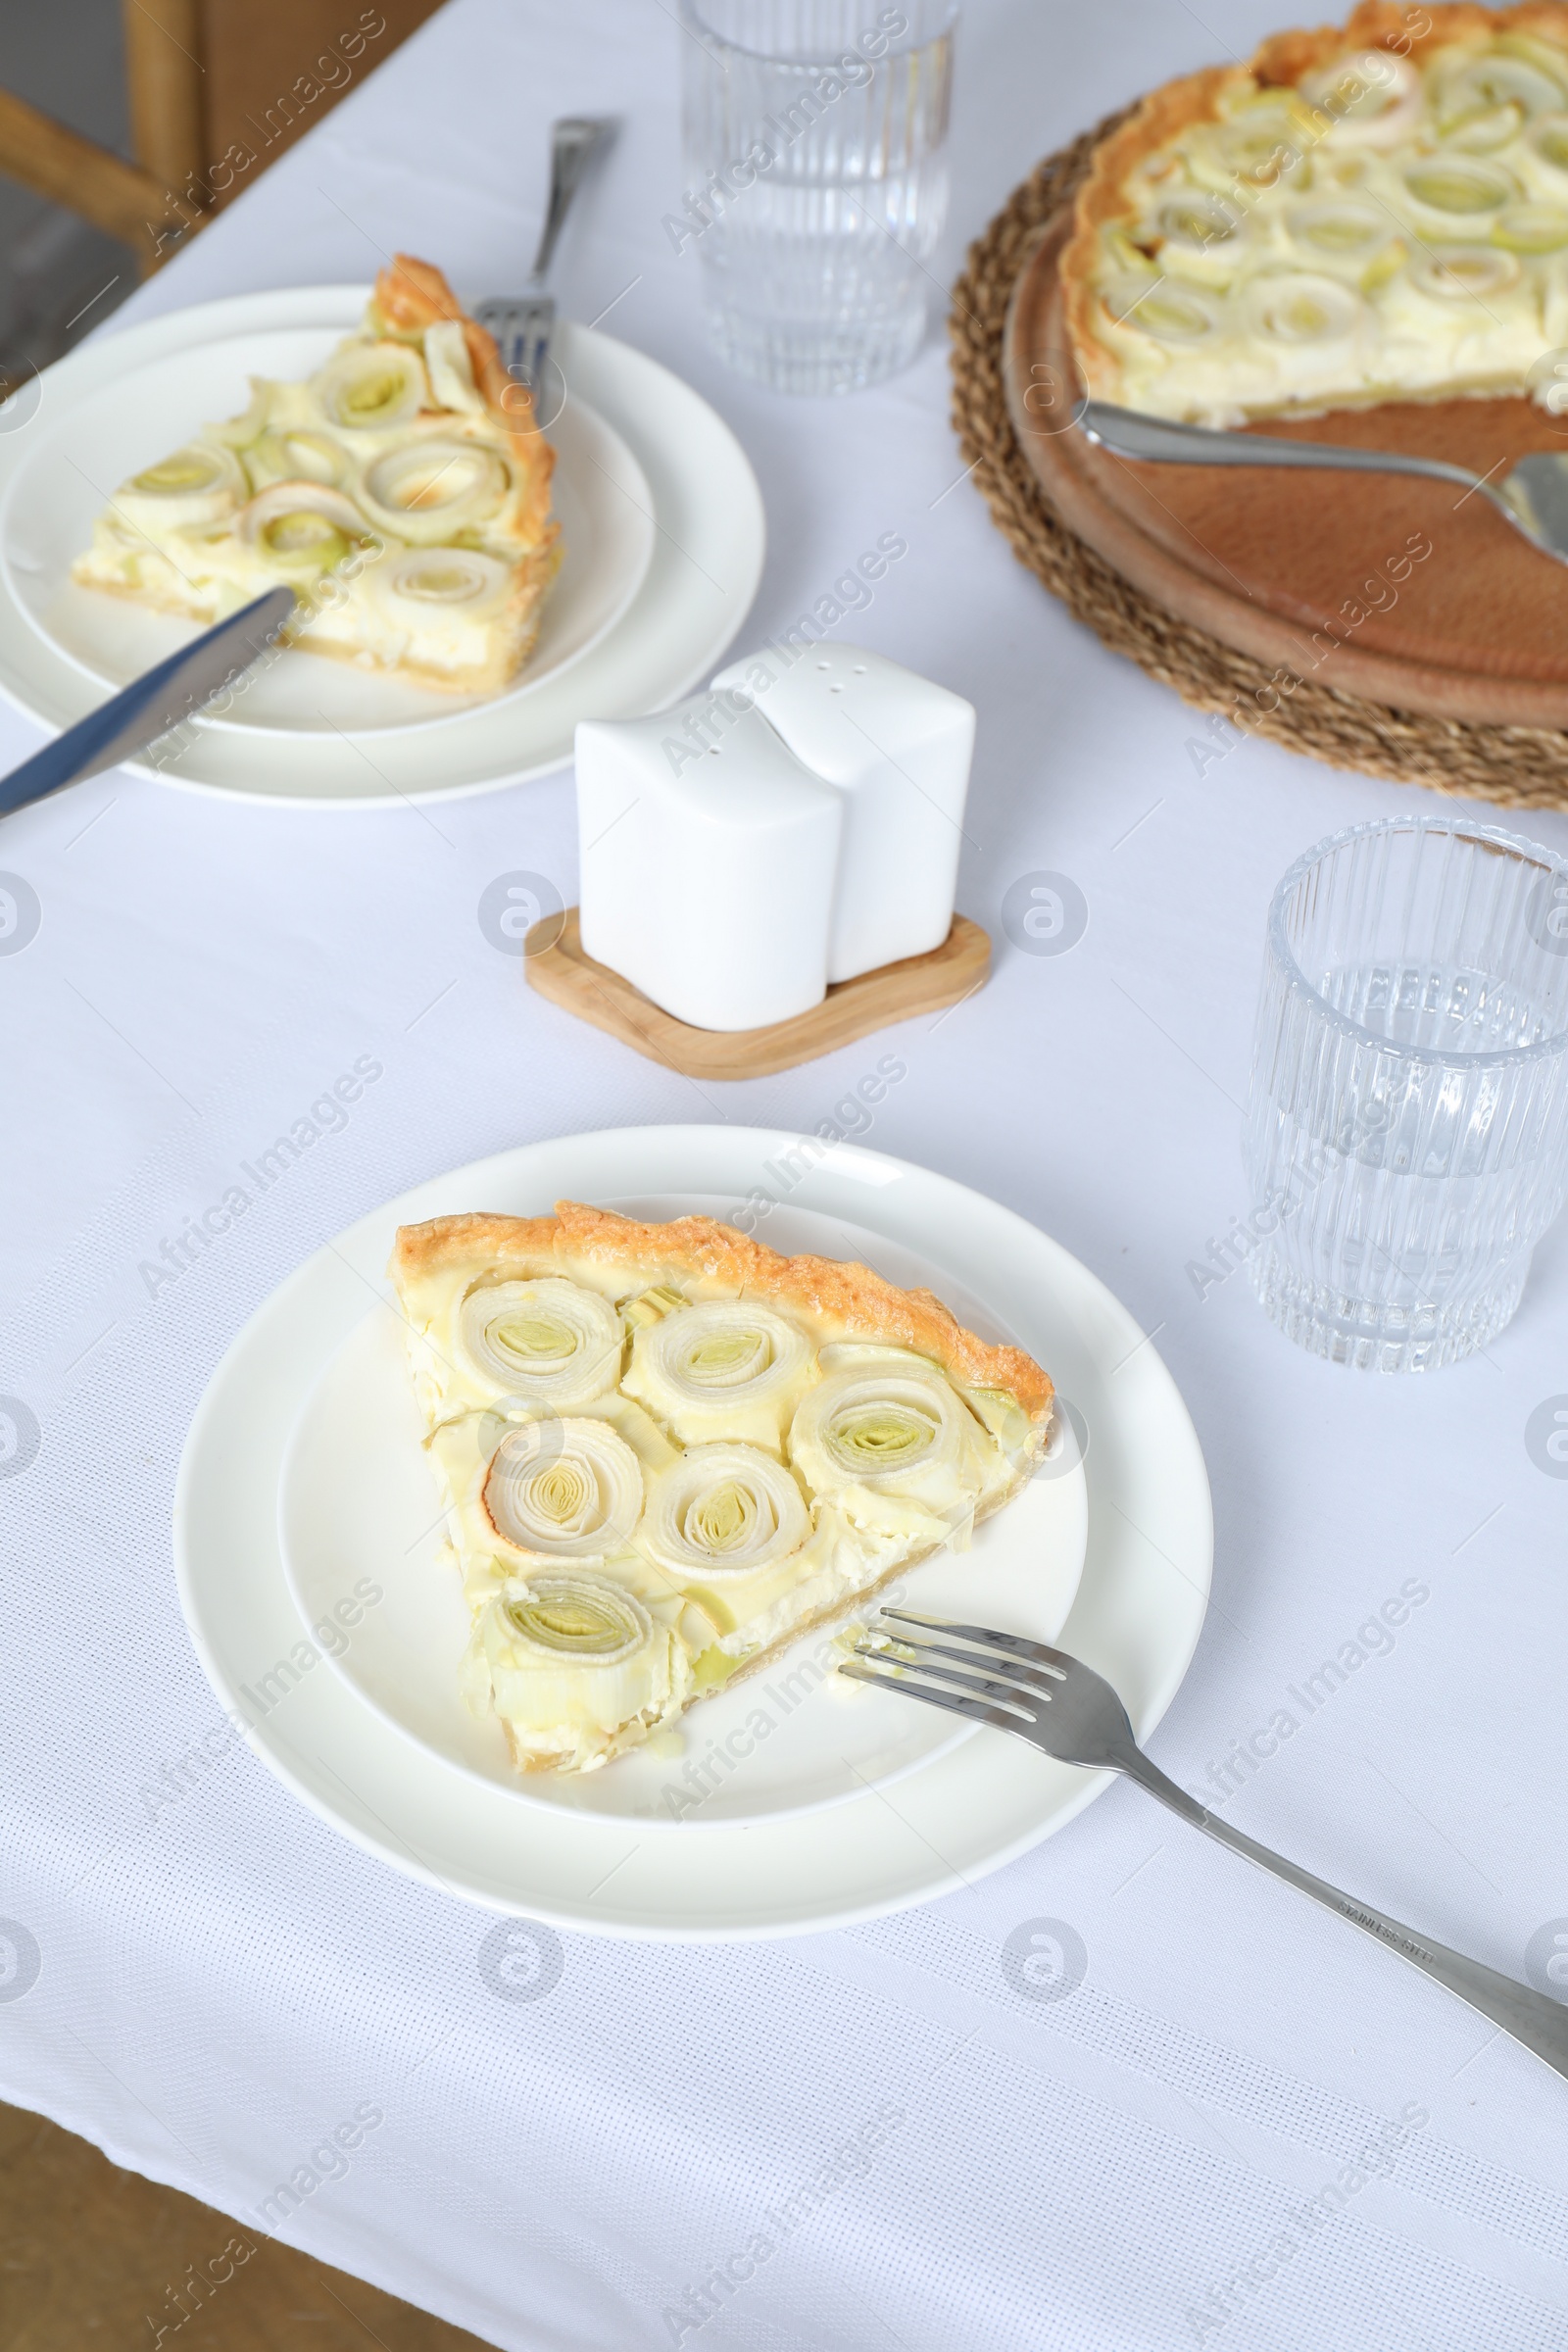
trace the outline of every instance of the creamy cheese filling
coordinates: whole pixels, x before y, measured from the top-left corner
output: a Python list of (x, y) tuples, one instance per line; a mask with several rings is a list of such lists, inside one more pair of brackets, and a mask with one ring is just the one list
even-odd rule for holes
[(1352, 52), (1295, 90), (1260, 87), (1250, 77), (1221, 93), (1219, 121), (1194, 125), (1136, 168), (1124, 188), (1130, 210), (1099, 228), (1093, 273), (1095, 336), (1116, 356), (1122, 406), (1222, 427), (1256, 416), (1397, 399), (1562, 391), (1532, 378), (1537, 362), (1568, 341), (1568, 49), (1538, 35), (1506, 31), (1490, 38), (1482, 31), (1423, 52), (1419, 63), (1381, 50)]
[(252, 379), (250, 406), (121, 485), (73, 567), (75, 579), (209, 621), (222, 618), (272, 586), (289, 584), (300, 598), (290, 642), (382, 667), (404, 666), (453, 687), (501, 683), (533, 642), (539, 604), (553, 575), (557, 532), (549, 525), (541, 541), (533, 487), (508, 431), (476, 392), (460, 323), (442, 319), (424, 331), (422, 350), (369, 330), (346, 339), (324, 368), (305, 383)]

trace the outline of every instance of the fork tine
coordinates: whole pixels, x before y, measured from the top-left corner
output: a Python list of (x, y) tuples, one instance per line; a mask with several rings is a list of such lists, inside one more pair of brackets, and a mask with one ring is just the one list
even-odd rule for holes
[(1075, 1664), (1071, 1657), (1048, 1645), (995, 1630), (888, 1607), (879, 1612), (882, 1619), (896, 1619), (935, 1631), (954, 1635), (1039, 1662), (1064, 1676)]
[(527, 381), (531, 390), (537, 394), (542, 392), (543, 371), (553, 332), (554, 322), (554, 304), (547, 310), (541, 309), (530, 321), (531, 330), (526, 360)]
[(532, 387), (544, 361), (554, 320), (554, 303), (548, 296), (493, 299), (479, 304), (475, 316), (494, 337), (507, 373)]
[[(856, 1654), (875, 1658), (891, 1668), (914, 1672), (976, 1693), (1016, 1710), (1022, 1720), (1035, 1721), (1039, 1710), (1047, 1701), (1044, 1693), (980, 1674), (958, 1672), (953, 1667), (927, 1662), (931, 1652), (911, 1644), (914, 1655), (903, 1658), (890, 1651), (858, 1644)], [(960, 1661), (969, 1667), (986, 1663), (969, 1655)]]
[(927, 1689), (915, 1682), (856, 1667), (853, 1663), (843, 1662), (836, 1671), (850, 1678), (896, 1690), (903, 1694), (998, 1729), (1027, 1735), (1028, 1725), (1018, 1716), (1004, 1713), (978, 1700), (944, 1691)]
[(882, 1640), (915, 1655), (921, 1660), (940, 1657), (971, 1669), (985, 1669), (1038, 1698), (1050, 1698), (1062, 1678), (1028, 1661), (1015, 1665), (1004, 1658), (989, 1657), (974, 1649), (960, 1649), (941, 1643), (923, 1641), (909, 1635), (889, 1633), (881, 1636)]

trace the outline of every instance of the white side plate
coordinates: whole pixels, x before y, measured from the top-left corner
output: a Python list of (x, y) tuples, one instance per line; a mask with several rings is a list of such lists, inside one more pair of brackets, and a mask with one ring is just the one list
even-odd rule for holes
[[(254, 1316), (214, 1375), (188, 1435), (175, 1503), (175, 1572), (193, 1642), (223, 1706), (247, 1725), (254, 1749), (315, 1811), (396, 1867), (477, 1902), (592, 1932), (676, 1938), (784, 1935), (839, 1925), (947, 1893), (1026, 1850), (1084, 1808), (1104, 1785), (986, 1728), (938, 1750), (854, 1796), (776, 1814), (744, 1788), (743, 1764), (766, 1787), (765, 1740), (719, 1780), (754, 1815), (739, 1821), (686, 1808), (681, 1824), (530, 1800), (472, 1761), (442, 1754), (428, 1723), (397, 1722), (349, 1679), (387, 1664), (378, 1612), (415, 1590), (400, 1566), (374, 1578), (384, 1592), (348, 1634), (311, 1638), (286, 1575), (277, 1527), (286, 1457), (309, 1399), (332, 1397), (353, 1360), (342, 1355), (390, 1293), (383, 1272), (398, 1224), (477, 1207), (530, 1215), (564, 1195), (596, 1201), (744, 1200), (769, 1183), (763, 1165), (800, 1142), (795, 1136), (717, 1126), (616, 1130), (533, 1144), (436, 1179), (368, 1216), (302, 1266)], [(1213, 1522), (1198, 1439), (1168, 1373), (1128, 1313), (1078, 1260), (1011, 1212), (961, 1186), (895, 1159), (842, 1145), (788, 1187), (788, 1206), (833, 1221), (839, 1254), (854, 1255), (868, 1232), (889, 1273), (918, 1262), (959, 1308), (1013, 1334), (1052, 1373), (1083, 1435), (1088, 1537), (1081, 1582), (1059, 1639), (1119, 1688), (1140, 1737), (1154, 1728), (1179, 1685), (1201, 1630), (1211, 1571)], [(783, 1207), (761, 1222), (760, 1239), (788, 1238)], [(963, 1562), (942, 1561), (917, 1574), (961, 1574)], [(304, 1466), (297, 1457), (288, 1485), (292, 1511)], [(391, 1515), (404, 1528), (414, 1491)]]

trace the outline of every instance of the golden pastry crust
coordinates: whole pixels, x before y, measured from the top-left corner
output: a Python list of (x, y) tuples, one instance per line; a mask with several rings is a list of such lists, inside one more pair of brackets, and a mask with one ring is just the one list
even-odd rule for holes
[(1054, 1387), (1047, 1374), (1022, 1350), (989, 1345), (967, 1330), (929, 1290), (901, 1290), (858, 1262), (784, 1255), (715, 1220), (699, 1216), (647, 1224), (585, 1204), (563, 1200), (553, 1216), (525, 1219), (476, 1212), (399, 1229), (389, 1271), (404, 1298), (423, 1279), (466, 1266), (522, 1278), (549, 1272), (569, 1273), (573, 1262), (633, 1291), (664, 1280), (753, 1298), (793, 1312), (816, 1326), (820, 1342), (849, 1340), (901, 1347), (928, 1357), (959, 1386), (1002, 1390), (1013, 1397), (1037, 1432), (1050, 1422)]
[(1283, 31), (1264, 40), (1247, 65), (1208, 69), (1168, 82), (1146, 96), (1095, 151), (1091, 172), (1075, 199), (1072, 234), (1062, 249), (1058, 270), (1071, 348), (1091, 396), (1115, 401), (1121, 384), (1122, 361), (1097, 332), (1095, 270), (1100, 228), (1136, 212), (1127, 184), (1139, 166), (1170, 145), (1184, 130), (1220, 119), (1222, 97), (1238, 87), (1293, 88), (1337, 58), (1381, 47), (1418, 63), (1423, 53), (1470, 35), (1531, 30), (1568, 49), (1568, 0), (1523, 0), (1519, 6), (1494, 10), (1470, 0), (1443, 0), (1414, 12), (1397, 0), (1361, 0), (1344, 25)]
[(1091, 172), (1074, 204), (1074, 231), (1062, 250), (1057, 269), (1071, 348), (1091, 395), (1113, 400), (1120, 383), (1121, 361), (1096, 332), (1097, 291), (1094, 278), (1100, 229), (1107, 222), (1131, 216), (1135, 209), (1126, 186), (1136, 167), (1196, 123), (1219, 120), (1221, 94), (1249, 78), (1248, 67), (1206, 70), (1163, 85), (1149, 95), (1096, 150)]
[(403, 1296), (412, 1284), (466, 1262), (495, 1267), (511, 1278), (528, 1279), (535, 1271), (551, 1270), (561, 1221), (555, 1214), (529, 1219), (472, 1211), (398, 1228), (388, 1271)]
[(530, 389), (506, 371), (490, 332), (465, 313), (442, 272), (432, 265), (406, 254), (395, 254), (391, 266), (377, 273), (372, 307), (393, 335), (420, 337), (427, 326), (443, 320), (461, 323), (475, 384), (493, 419), (511, 438), (511, 457), (519, 479), (526, 487), (518, 518), (519, 536), (539, 542), (546, 536), (556, 452), (537, 425)]

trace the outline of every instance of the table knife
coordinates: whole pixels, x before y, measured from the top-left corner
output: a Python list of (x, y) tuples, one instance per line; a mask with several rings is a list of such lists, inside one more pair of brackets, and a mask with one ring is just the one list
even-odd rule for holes
[(276, 587), (211, 628), (184, 649), (149, 670), (0, 780), (0, 816), (6, 815), (61, 788), (121, 763), (198, 711), (224, 688), (233, 686), (277, 638), (292, 616), (296, 602), (292, 589)]

